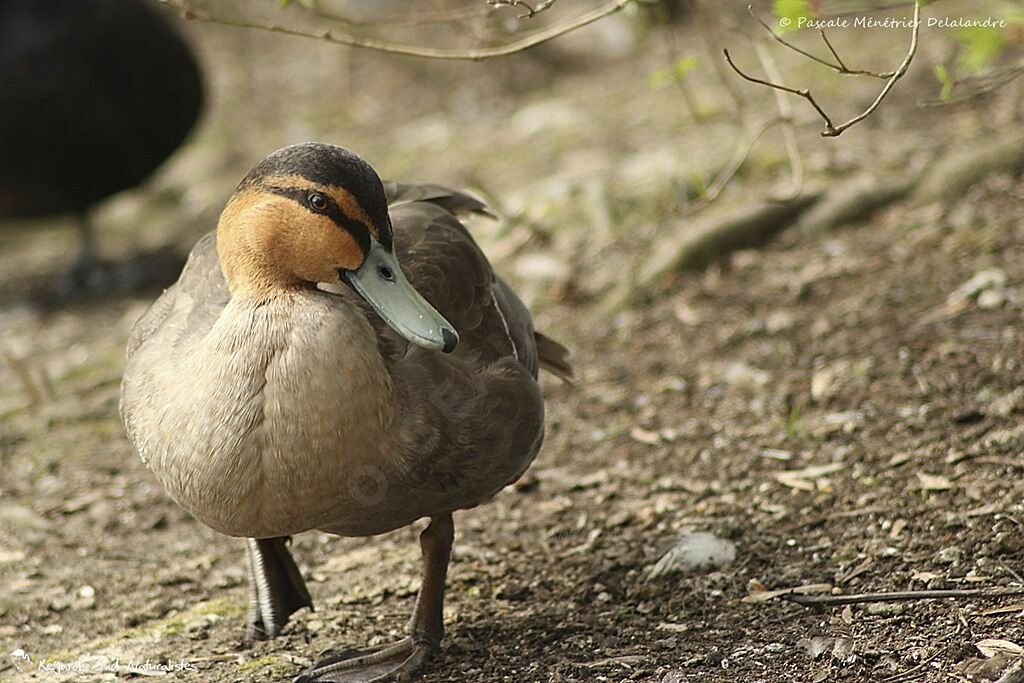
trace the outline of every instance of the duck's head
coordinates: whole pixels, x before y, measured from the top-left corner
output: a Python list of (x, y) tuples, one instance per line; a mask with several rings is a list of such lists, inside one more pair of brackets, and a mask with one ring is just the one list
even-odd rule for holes
[(343, 148), (323, 143), (305, 143), (277, 150), (254, 167), (238, 186), (221, 215), (217, 233), (218, 254), (232, 295), (266, 297), (285, 290), (344, 282), (369, 303), (382, 319), (409, 341), (423, 347), (451, 352), (459, 339), (456, 330), (409, 284), (395, 256), (387, 202), (380, 178), (368, 163)]

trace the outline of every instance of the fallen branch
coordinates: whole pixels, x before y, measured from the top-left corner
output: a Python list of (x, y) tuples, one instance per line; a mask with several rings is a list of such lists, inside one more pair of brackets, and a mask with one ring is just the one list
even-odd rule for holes
[(981, 143), (956, 150), (929, 166), (915, 193), (915, 199), (924, 202), (942, 201), (961, 197), (969, 187), (995, 172), (1020, 173), (1024, 168), (1024, 133), (1012, 130), (1005, 134)]
[(779, 202), (759, 201), (721, 215), (708, 217), (682, 231), (675, 243), (667, 237), (663, 239), (662, 244), (640, 269), (637, 282), (641, 290), (648, 288), (664, 277), (683, 270), (698, 270), (738, 249), (763, 245), (794, 222), (798, 216), (820, 198), (820, 192), (806, 192), (787, 201)]
[(834, 188), (813, 207), (801, 216), (795, 227), (801, 234), (817, 234), (827, 232), (839, 227), (866, 219), (876, 212), (909, 195), (914, 189), (918, 173), (878, 175), (868, 174), (839, 184)]
[(392, 54), (444, 60), (479, 61), (514, 54), (574, 31), (605, 17), (617, 13), (636, 0), (615, 0), (566, 22), (557, 24), (505, 45), (473, 49), (455, 49), (435, 48), (398, 43), (372, 38), (366, 38), (345, 33), (337, 34), (329, 30), (317, 31), (220, 17), (195, 8), (188, 0), (158, 0), (161, 4), (176, 9), (187, 19), (242, 28), (256, 29), (286, 35), (317, 39), (330, 43), (374, 50)]
[(1024, 586), (1020, 587), (1010, 587), (967, 589), (929, 590), (886, 592), (837, 595), (803, 595), (788, 593), (778, 596), (802, 605), (825, 606), (835, 606), (867, 603), (908, 601), (959, 598), (996, 598), (1008, 596), (1024, 595)]
[[(872, 114), (887, 96), (894, 86), (905, 74), (917, 51), (920, 28), (920, 11), (922, 0), (916, 0), (914, 4), (913, 25), (908, 52), (899, 67), (889, 75), (884, 86), (879, 94), (868, 108), (856, 116), (837, 126), (823, 108), (818, 104), (810, 90), (793, 88), (776, 82), (760, 79), (746, 74), (734, 62), (728, 50), (724, 50), (725, 59), (737, 74), (746, 80), (779, 91), (799, 96), (807, 100), (825, 122), (825, 130), (821, 132), (821, 137), (836, 137)], [(845, 68), (839, 59), (839, 65), (833, 65), (781, 40), (785, 45), (818, 62), (852, 75), (868, 75), (878, 77), (886, 75), (872, 73), (858, 74)], [(825, 38), (826, 43), (834, 53), (834, 49)]]

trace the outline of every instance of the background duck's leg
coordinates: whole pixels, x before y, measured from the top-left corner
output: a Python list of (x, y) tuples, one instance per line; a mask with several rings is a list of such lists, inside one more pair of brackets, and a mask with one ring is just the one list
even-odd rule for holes
[(247, 555), (250, 578), (250, 605), (247, 628), (247, 637), (258, 641), (278, 636), (292, 614), (303, 607), (313, 608), (312, 602), (300, 572), (287, 547), (290, 537), (276, 537), (267, 539), (247, 539)]
[(348, 650), (331, 655), (318, 662), (297, 677), (293, 683), (373, 683), (403, 678), (416, 671), (439, 646), (444, 634), (443, 621), (443, 605), (446, 576), (454, 534), (454, 528), (451, 513), (432, 517), (430, 523), (420, 536), (420, 541), (423, 558), (423, 576), (413, 615), (409, 625), (409, 636), (393, 644), (364, 651)]
[(87, 283), (91, 272), (98, 267), (95, 245), (94, 232), (88, 209), (79, 212), (76, 217), (81, 240), (81, 245), (79, 253), (74, 262), (71, 271), (73, 277), (83, 284)]
[(96, 255), (95, 248), (94, 234), (88, 208), (78, 212), (75, 216), (81, 243), (79, 252), (68, 271), (60, 277), (49, 296), (56, 300), (61, 300), (75, 297), (102, 278), (102, 269)]

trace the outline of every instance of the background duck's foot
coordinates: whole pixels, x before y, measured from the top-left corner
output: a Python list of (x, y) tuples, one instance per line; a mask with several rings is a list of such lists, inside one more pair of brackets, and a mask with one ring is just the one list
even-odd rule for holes
[(407, 680), (418, 670), (431, 654), (434, 648), (426, 643), (417, 643), (410, 637), (386, 646), (362, 651), (349, 649), (332, 653), (304, 671), (295, 678), (293, 683), (372, 683)]
[(172, 283), (180, 272), (184, 262), (182, 257), (174, 247), (163, 247), (156, 250), (137, 254), (116, 263), (98, 259), (90, 252), (83, 251), (76, 259), (72, 267), (57, 278), (56, 282), (37, 291), (32, 298), (44, 308), (55, 308), (71, 303), (77, 303), (165, 287)]

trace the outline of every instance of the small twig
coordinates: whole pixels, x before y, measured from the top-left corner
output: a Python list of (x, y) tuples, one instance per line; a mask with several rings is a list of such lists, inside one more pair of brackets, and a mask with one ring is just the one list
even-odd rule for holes
[(732, 59), (728, 49), (724, 49), (723, 51), (726, 60), (733, 69), (744, 79), (754, 83), (793, 94), (805, 98), (815, 109), (824, 120), (826, 124), (826, 132), (831, 132), (836, 130), (831, 121), (828, 115), (818, 104), (808, 89), (797, 89), (756, 78), (745, 73), (738, 68)]
[(157, 0), (162, 4), (180, 11), (183, 18), (240, 28), (256, 29), (286, 35), (317, 39), (330, 43), (374, 50), (392, 54), (444, 60), (478, 61), (510, 55), (562, 36), (622, 10), (637, 0), (614, 0), (568, 21), (551, 26), (520, 39), (503, 45), (474, 49), (457, 49), (435, 48), (390, 42), (374, 38), (365, 38), (348, 34), (336, 34), (329, 31), (315, 31), (218, 17), (193, 7), (187, 0)]
[[(719, 25), (716, 14), (714, 19), (709, 18), (711, 14), (707, 11), (702, 0), (690, 0), (694, 15), (699, 25), (699, 34), (704, 44), (705, 49), (710, 56), (710, 61), (720, 82), (733, 101), (737, 110), (743, 110), (744, 100), (742, 95), (734, 84), (734, 80), (730, 77), (721, 62), (714, 57), (718, 46), (713, 44), (713, 38), (718, 32)], [(673, 34), (676, 29), (672, 28)]]
[(523, 8), (526, 12), (517, 16), (520, 19), (530, 19), (547, 10), (554, 5), (557, 0), (544, 0), (535, 6), (533, 6), (522, 0), (487, 0), (487, 4), (493, 7), (504, 7)]
[(754, 14), (752, 6), (748, 5), (748, 12), (765, 30), (773, 39), (788, 48), (802, 55), (843, 75), (855, 75), (868, 76), (885, 80), (892, 77), (894, 72), (886, 72), (880, 73), (867, 70), (861, 70), (849, 69), (845, 64), (827, 37), (823, 29), (819, 29), (819, 35), (835, 59), (836, 63), (829, 62), (785, 40), (760, 18)]
[(1005, 671), (1001, 677), (993, 683), (1021, 683), (1024, 679), (1024, 664), (1018, 659), (1009, 669)]
[[(782, 122), (783, 139), (790, 164), (791, 175), (790, 180), (790, 190), (782, 199), (787, 200), (794, 198), (802, 191), (804, 180), (802, 160), (799, 149), (793, 122), (793, 114), (790, 102), (784, 93), (776, 91), (776, 102)], [(773, 80), (780, 80), (780, 75), (773, 59), (763, 43), (759, 41), (755, 44), (755, 48), (764, 70)]]
[[(830, 67), (844, 74), (867, 75), (887, 78), (886, 83), (879, 94), (868, 108), (856, 116), (837, 126), (833, 124), (832, 120), (814, 98), (809, 89), (797, 89), (777, 83), (753, 77), (740, 70), (733, 61), (728, 50), (724, 50), (726, 61), (744, 79), (779, 91), (800, 96), (807, 100), (814, 108), (825, 122), (825, 130), (821, 132), (821, 137), (836, 137), (872, 114), (889, 94), (896, 82), (902, 78), (916, 54), (920, 30), (920, 12), (922, 0), (915, 0), (910, 44), (906, 56), (898, 68), (890, 74), (876, 74), (869, 72), (861, 73), (844, 69), (841, 62), (835, 65), (819, 58), (781, 39), (761, 20), (757, 19), (779, 42), (817, 62)], [(834, 48), (825, 39), (831, 51), (835, 54)]]
[(958, 598), (995, 598), (1007, 596), (1024, 595), (1024, 587), (1002, 587), (998, 588), (904, 591), (837, 595), (806, 595), (788, 594), (779, 596), (802, 605), (827, 606), (834, 606), (878, 602), (890, 602)]
[(703, 197), (704, 201), (686, 215), (704, 207), (714, 201), (747, 159), (753, 147), (763, 134), (773, 126), (782, 122), (782, 117), (773, 117), (758, 126), (743, 140), (737, 146), (728, 163), (721, 169), (712, 182), (708, 185)]
[(865, 119), (873, 113), (895, 85), (895, 83), (903, 77), (916, 54), (920, 30), (920, 10), (922, 0), (916, 0), (914, 4), (913, 25), (910, 44), (904, 60), (888, 80), (882, 90), (873, 102), (865, 111), (837, 127), (833, 133), (824, 136), (834, 137), (840, 135), (843, 131)]
[[(933, 663), (938, 656), (948, 650), (951, 643), (947, 643), (936, 650), (919, 664), (899, 674), (882, 679), (879, 683), (898, 683), (898, 681), (904, 681), (920, 671), (929, 665)], [(949, 638), (953, 638), (959, 635), (959, 627), (957, 627), (956, 632)]]
[(850, 71), (842, 60), (840, 56), (828, 39), (824, 29), (819, 29), (819, 35), (833, 56), (843, 73), (849, 73)]
[(452, 24), (488, 16), (494, 10), (485, 6), (479, 7), (469, 7), (445, 11), (439, 10), (418, 12), (406, 12), (399, 14), (377, 16), (367, 19), (355, 18), (328, 11), (319, 4), (306, 10), (312, 12), (317, 16), (327, 19), (341, 22), (354, 27), (369, 27), (421, 25), (434, 24)]
[(945, 100), (940, 99), (924, 100), (919, 104), (924, 107), (939, 107), (960, 104), (990, 92), (1014, 80), (1024, 74), (1024, 59), (1019, 62), (955, 82), (954, 87), (959, 89), (963, 86), (963, 93)]
[(1024, 585), (1024, 577), (1001, 561), (997, 560), (997, 564), (1008, 573), (1016, 580)]
[(0, 345), (0, 354), (18, 378), (31, 406), (36, 406), (42, 404), (46, 398), (50, 397), (45, 384), (37, 383), (33, 378), (33, 373), (27, 364), (4, 345)]

